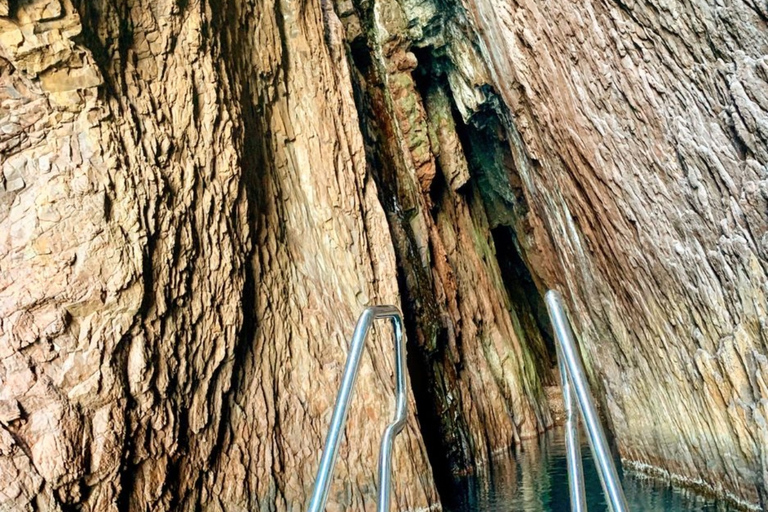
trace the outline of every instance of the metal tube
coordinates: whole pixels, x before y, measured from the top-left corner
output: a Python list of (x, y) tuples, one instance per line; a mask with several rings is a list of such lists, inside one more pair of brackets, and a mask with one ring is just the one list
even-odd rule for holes
[(405, 371), (405, 348), (402, 333), (402, 320), (399, 310), (393, 306), (376, 306), (366, 308), (359, 318), (354, 332), (341, 383), (319, 467), (312, 496), (308, 508), (308, 512), (320, 512), (324, 510), (328, 495), (332, 474), (336, 459), (350, 400), (358, 372), (365, 340), (372, 321), (379, 319), (390, 319), (393, 325), (396, 357), (395, 365), (397, 398), (395, 418), (385, 431), (382, 441), (379, 463), (379, 478), (380, 484), (378, 506), (379, 512), (387, 511), (390, 503), (391, 455), (393, 440), (405, 425), (407, 401), (407, 383)]
[(393, 314), (387, 316), (392, 320), (394, 332), (396, 362), (395, 366), (396, 386), (396, 408), (394, 420), (386, 429), (381, 443), (379, 465), (379, 489), (378, 512), (388, 512), (390, 508), (391, 490), (391, 472), (392, 450), (394, 438), (401, 432), (405, 425), (407, 416), (407, 390), (405, 342), (402, 334), (403, 330), (402, 320), (396, 308)]
[(609, 504), (613, 512), (628, 512), (628, 508), (615, 465), (586, 379), (586, 373), (562, 304), (562, 298), (558, 292), (551, 290), (546, 293), (545, 299), (552, 324), (561, 350), (561, 355), (578, 401), (584, 422), (587, 429), (589, 443), (593, 453), (603, 489)]
[(574, 398), (572, 384), (559, 346), (557, 346), (557, 353), (566, 418), (565, 431), (566, 456), (567, 462), (568, 480), (571, 508), (571, 512), (586, 512), (587, 510), (583, 471), (579, 438), (577, 405)]

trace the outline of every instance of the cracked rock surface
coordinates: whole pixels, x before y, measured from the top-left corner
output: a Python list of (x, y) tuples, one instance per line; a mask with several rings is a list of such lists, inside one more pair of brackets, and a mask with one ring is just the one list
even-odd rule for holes
[[(10, 15), (0, 19), (2, 190), (0, 197), (0, 380), (0, 510), (8, 510), (300, 510), (309, 492), (343, 364), (347, 339), (363, 305), (398, 302), (395, 260), (375, 185), (368, 176), (350, 88), (335, 85), (349, 81), (338, 34), (327, 37), (319, 10), (303, 11), (299, 5), (267, 6), (251, 3), (106, 2), (75, 5), (67, 1), (10, 2)], [(393, 386), (389, 339), (385, 331), (371, 343), (350, 416), (350, 440), (342, 450), (331, 499), (338, 509), (363, 508), (374, 499), (375, 460)], [(437, 501), (431, 474), (413, 415), (396, 449), (396, 501), (401, 508), (424, 508)]]
[[(0, 0), (0, 511), (303, 510), (309, 497), (355, 320), (366, 305), (395, 304), (403, 310), (408, 338), (411, 416), (394, 452), (393, 506), (402, 511), (440, 508), (437, 490), (446, 480), (551, 427), (557, 412), (553, 345), (540, 295), (553, 286), (564, 292), (591, 377), (625, 465), (715, 491), (749, 508), (766, 508), (768, 499), (768, 10), (764, 2), (590, 1), (576, 3), (482, 0)], [(394, 366), (390, 331), (383, 324), (372, 334), (365, 352), (328, 503), (328, 510), (375, 510), (379, 435), (391, 417)]]

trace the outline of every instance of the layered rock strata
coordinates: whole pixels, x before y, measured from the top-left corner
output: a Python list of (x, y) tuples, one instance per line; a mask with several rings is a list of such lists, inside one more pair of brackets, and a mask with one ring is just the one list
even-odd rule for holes
[[(762, 4), (741, 0), (727, 6), (676, 2), (562, 4), (498, 0), (145, 1), (0, 0), (0, 510), (302, 510), (308, 498), (355, 319), (365, 305), (394, 302), (406, 316), (413, 416), (396, 444), (394, 498), (398, 510), (439, 507), (435, 486), (552, 425), (546, 389), (556, 383), (552, 343), (539, 294), (552, 286), (563, 291), (616, 446), (626, 464), (714, 490), (749, 508), (765, 507), (768, 482), (766, 275), (768, 268), (768, 12)], [(379, 435), (389, 417), (393, 364), (388, 330), (378, 328), (364, 359), (328, 507), (337, 510), (374, 509)]]

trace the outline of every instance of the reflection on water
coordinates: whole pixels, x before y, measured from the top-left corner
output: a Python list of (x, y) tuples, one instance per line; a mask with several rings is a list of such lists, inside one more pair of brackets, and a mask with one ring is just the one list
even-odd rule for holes
[[(480, 473), (458, 480), (453, 487), (454, 495), (445, 497), (445, 509), (450, 512), (568, 512), (570, 508), (569, 502), (564, 439), (562, 429), (555, 429), (539, 439), (528, 443), (514, 455), (503, 455), (497, 458)], [(726, 511), (730, 509), (726, 504), (658, 481), (627, 474), (622, 479), (629, 507), (632, 512), (711, 511)], [(583, 443), (582, 451), (587, 503), (589, 512), (603, 512), (608, 510), (589, 448)]]

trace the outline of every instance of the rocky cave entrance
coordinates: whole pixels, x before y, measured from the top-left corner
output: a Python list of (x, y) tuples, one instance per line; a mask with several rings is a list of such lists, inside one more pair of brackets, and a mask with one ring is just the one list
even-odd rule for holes
[[(492, 90), (485, 91), (490, 100), (465, 123), (453, 98), (447, 74), (453, 64), (442, 49), (430, 45), (410, 48), (417, 64), (410, 71), (411, 89), (391, 98), (381, 77), (384, 64), (371, 58), (370, 42), (361, 36), (350, 43), (350, 62), (354, 63), (353, 81), (370, 170), (386, 210), (396, 250), (408, 342), (409, 371), (421, 429), (439, 493), (446, 496), (456, 476), (471, 472), (494, 452), (515, 447), (523, 436), (532, 436), (552, 426), (544, 388), (557, 386), (555, 351), (544, 302), (519, 246), (518, 231), (524, 228), (527, 207), (505, 129), (510, 117)], [(533, 434), (524, 427), (518, 413), (508, 405), (513, 427), (499, 426), (500, 432), (476, 433), (485, 427), (473, 410), (488, 392), (504, 394), (505, 374), (491, 370), (489, 379), (475, 364), (490, 349), (478, 340), (485, 335), (483, 318), (473, 319), (477, 325), (466, 326), (467, 319), (457, 314), (463, 300), (474, 300), (461, 294), (462, 266), (469, 263), (443, 255), (444, 247), (462, 235), (442, 226), (445, 217), (455, 224), (468, 224), (480, 257), (474, 264), (497, 281), (494, 295), (482, 298), (493, 301), (500, 312), (512, 318), (513, 335), (524, 354), (519, 371), (527, 397), (538, 404)], [(396, 141), (409, 138), (389, 113), (405, 104), (427, 105), (423, 112), (430, 127), (429, 141), (422, 141), (435, 154), (440, 130), (453, 131), (444, 137), (453, 137), (457, 147), (442, 147), (443, 154), (434, 159), (436, 171), (417, 199), (402, 170), (407, 167)], [(466, 160), (466, 177), (455, 170), (456, 162), (443, 156), (449, 151)], [(415, 125), (419, 112), (406, 111)], [(459, 290), (451, 303), (449, 295), (452, 286)], [(441, 257), (449, 262), (450, 271), (441, 267)]]
[[(559, 390), (555, 344), (543, 297), (521, 252), (517, 232), (521, 228), (527, 208), (518, 173), (513, 161), (504, 123), (510, 123), (509, 114), (493, 90), (487, 93), (494, 99), (465, 123), (452, 95), (445, 71), (454, 64), (444, 55), (430, 46), (422, 48), (411, 48), (419, 64), (412, 74), (419, 94), (425, 99), (435, 87), (445, 90), (450, 101), (450, 112), (460, 144), (468, 163), (469, 179), (458, 192), (470, 199), (475, 192), (482, 202), (476, 206), (479, 214), (487, 216), (493, 254), (499, 269), (508, 301), (506, 306), (520, 322), (519, 328), (521, 337), (532, 357), (533, 367), (525, 370), (533, 373), (543, 386)], [(426, 402), (436, 399), (430, 389), (443, 383), (420, 378), (414, 388), (423, 436), (430, 452), (430, 459), (439, 492), (445, 499), (456, 476), (474, 470), (476, 464), (485, 464), (485, 460), (472, 459), (472, 465), (458, 470), (455, 465), (444, 465), (445, 457), (460, 450), (458, 446), (449, 446), (450, 439), (430, 439), (438, 426), (431, 415), (423, 416), (422, 410), (433, 411), (440, 406)], [(437, 159), (438, 170), (430, 190), (430, 197), (434, 205), (441, 205), (441, 196), (450, 189)], [(412, 380), (421, 373), (418, 361), (411, 363)], [(498, 451), (499, 447), (489, 447), (489, 451)]]

